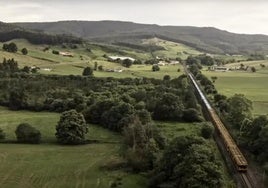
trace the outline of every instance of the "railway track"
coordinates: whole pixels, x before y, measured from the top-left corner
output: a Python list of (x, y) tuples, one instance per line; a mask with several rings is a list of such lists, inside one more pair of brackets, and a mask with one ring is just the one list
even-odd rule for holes
[(226, 163), (230, 163), (232, 167), (235, 177), (235, 179), (239, 188), (259, 188), (254, 183), (247, 170), (247, 162), (240, 150), (220, 119), (216, 112), (209, 103), (202, 91), (196, 82), (191, 74), (187, 71), (186, 67), (185, 66), (185, 71), (188, 76), (191, 80), (199, 96), (198, 97), (201, 101), (203, 105), (206, 109), (205, 110), (209, 115), (209, 119), (215, 127), (216, 131), (217, 129), (218, 135), (216, 139), (215, 137), (215, 142), (216, 140), (218, 146), (222, 152), (222, 154), (225, 158)]
[(255, 188), (255, 187), (248, 174), (246, 173), (241, 173), (241, 178), (243, 181), (245, 187), (250, 188)]

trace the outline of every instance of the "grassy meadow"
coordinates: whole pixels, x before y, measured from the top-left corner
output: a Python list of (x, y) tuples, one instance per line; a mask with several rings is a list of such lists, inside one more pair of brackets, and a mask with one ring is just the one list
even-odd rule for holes
[(42, 143), (38, 145), (9, 143), (0, 143), (0, 187), (7, 188), (27, 188), (44, 187), (71, 188), (75, 187), (80, 188), (109, 188), (111, 183), (119, 179), (123, 187), (135, 188), (138, 187), (145, 187), (145, 178), (139, 175), (130, 174), (121, 170), (110, 170), (104, 169), (101, 167), (122, 159), (118, 155), (120, 136), (117, 134), (96, 126), (90, 124), (89, 134), (87, 135), (88, 139), (95, 139), (100, 141), (100, 143), (96, 143), (78, 146), (62, 146), (55, 143), (55, 126), (57, 123), (60, 115), (56, 113), (42, 112), (14, 111), (10, 111), (4, 107), (0, 107), (0, 128), (4, 130), (8, 141), (15, 141), (15, 136), (14, 132), (18, 124), (22, 122), (29, 123), (41, 131), (42, 137)]
[[(49, 46), (45, 45), (34, 45), (23, 39), (18, 39), (10, 41), (16, 43), (18, 47), (18, 53), (11, 53), (5, 52), (0, 48), (0, 62), (4, 58), (10, 59), (13, 58), (18, 62), (20, 67), (29, 66), (36, 66), (41, 68), (40, 73), (44, 74), (73, 75), (81, 75), (83, 70), (87, 66), (94, 67), (96, 61), (98, 66), (102, 65), (104, 69), (110, 69), (119, 68), (124, 69), (122, 73), (99, 71), (95, 71), (94, 74), (97, 77), (115, 77), (119, 78), (130, 77), (144, 77), (163, 78), (164, 75), (168, 74), (173, 78), (179, 76), (178, 69), (182, 69), (181, 65), (161, 67), (159, 72), (152, 72), (152, 65), (134, 65), (129, 68), (122, 67), (120, 64), (107, 61), (103, 56), (105, 54), (114, 56), (118, 55), (123, 56), (119, 53), (123, 53), (127, 56), (143, 60), (147, 60), (157, 56), (173, 58), (180, 57), (184, 59), (190, 54), (199, 54), (199, 52), (182, 44), (166, 41), (155, 38), (142, 41), (145, 45), (149, 43), (156, 45), (163, 46), (165, 50), (156, 51), (152, 54), (148, 52), (144, 52), (137, 50), (124, 47), (113, 46), (109, 46), (112, 50), (110, 52), (98, 45), (90, 44), (78, 45), (78, 48), (74, 49), (68, 48), (63, 48), (60, 46), (51, 46), (50, 49), (44, 52), (43, 49)], [(56, 50), (64, 52), (71, 52), (75, 57), (66, 57), (59, 55), (52, 54), (52, 50)], [(29, 50), (27, 55), (22, 55), (20, 50), (25, 47)], [(87, 47), (91, 49), (91, 52), (87, 51)], [(1, 47), (3, 43), (0, 43)]]
[[(233, 67), (231, 68), (238, 67), (242, 63), (246, 66), (254, 66), (257, 70), (256, 72), (244, 71), (234, 71), (222, 72), (202, 71), (207, 77), (216, 76), (217, 80), (215, 81), (215, 85), (219, 93), (221, 93), (227, 96), (231, 96), (236, 93), (240, 93), (245, 95), (249, 99), (253, 102), (253, 106), (254, 110), (253, 111), (254, 115), (268, 115), (268, 94), (267, 96), (268, 90), (268, 60), (262, 61), (253, 61), (236, 63), (230, 64), (226, 66)], [(265, 68), (261, 68), (260, 65), (261, 64), (267, 65)]]

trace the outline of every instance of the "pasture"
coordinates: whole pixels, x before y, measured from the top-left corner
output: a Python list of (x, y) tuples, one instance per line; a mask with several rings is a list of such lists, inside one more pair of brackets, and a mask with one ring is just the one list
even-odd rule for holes
[[(245, 95), (249, 99), (253, 102), (253, 109), (254, 107), (253, 114), (256, 115), (268, 115), (268, 94), (267, 96), (268, 90), (268, 60), (264, 61), (258, 61), (240, 62), (247, 66), (254, 66), (257, 70), (256, 72), (244, 71), (231, 71), (225, 72), (205, 71), (202, 72), (209, 78), (212, 76), (216, 76), (217, 80), (215, 81), (215, 85), (218, 92), (223, 94), (227, 96), (231, 96), (236, 93), (240, 93)], [(235, 63), (226, 65), (233, 68), (238, 67), (240, 63)], [(267, 66), (261, 69), (260, 64), (266, 65)]]
[[(10, 59), (13, 58), (17, 61), (20, 67), (28, 66), (32, 67), (35, 66), (40, 67), (40, 73), (45, 74), (70, 75), (81, 75), (85, 67), (89, 66), (93, 68), (96, 62), (98, 66), (102, 65), (104, 70), (107, 69), (116, 69), (120, 68), (124, 71), (120, 73), (116, 72), (97, 71), (93, 72), (96, 77), (115, 77), (119, 78), (132, 77), (150, 77), (162, 79), (164, 75), (168, 74), (173, 78), (181, 75), (176, 71), (179, 69), (183, 70), (180, 65), (170, 66), (161, 66), (159, 72), (152, 72), (152, 65), (134, 65), (129, 68), (122, 67), (120, 64), (107, 61), (103, 56), (103, 54), (116, 56), (122, 53), (126, 56), (132, 57), (144, 61), (157, 56), (162, 57), (176, 58), (177, 57), (185, 58), (190, 54), (198, 54), (199, 52), (187, 46), (177, 43), (175, 43), (158, 39), (150, 39), (143, 42), (146, 44), (152, 44), (162, 46), (166, 49), (150, 53), (124, 47), (112, 46), (114, 45), (109, 46), (110, 50), (94, 44), (88, 44), (80, 45), (75, 49), (67, 48), (63, 48), (60, 46), (50, 46), (49, 50), (45, 51), (44, 50), (48, 45), (34, 45), (23, 39), (10, 40), (18, 45), (18, 53), (11, 53), (5, 52), (0, 48), (0, 62), (4, 58)], [(65, 57), (61, 55), (56, 55), (52, 53), (52, 50), (71, 52), (75, 57)], [(22, 55), (20, 50), (25, 47), (29, 50), (27, 55)], [(87, 51), (87, 48), (91, 48), (91, 52)], [(1, 47), (3, 43), (0, 43)]]
[[(0, 187), (7, 188), (19, 187), (21, 188), (48, 187), (71, 188), (75, 187), (80, 188), (109, 188), (112, 182), (119, 181), (122, 183), (122, 187), (136, 188), (137, 187), (145, 187), (145, 178), (139, 175), (130, 174), (122, 170), (109, 170), (101, 168), (121, 159), (118, 154), (119, 147), (120, 135), (90, 124), (88, 139), (98, 140), (100, 142), (78, 146), (63, 146), (55, 143), (55, 126), (57, 123), (60, 115), (56, 113), (42, 112), (14, 111), (10, 111), (4, 107), (0, 107), (0, 126), (6, 134), (8, 143), (4, 142), (0, 143)], [(14, 144), (15, 138), (14, 132), (17, 125), (22, 122), (29, 123), (39, 129), (42, 135), (42, 143), (38, 145), (24, 144)]]

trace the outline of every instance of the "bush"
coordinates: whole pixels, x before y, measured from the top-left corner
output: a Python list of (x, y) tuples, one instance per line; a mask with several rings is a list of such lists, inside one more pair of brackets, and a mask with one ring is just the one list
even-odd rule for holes
[(1, 140), (5, 139), (5, 135), (6, 136), (2, 129), (0, 129), (0, 140)]
[(93, 69), (91, 67), (87, 67), (85, 68), (84, 69), (82, 75), (85, 76), (93, 76)]
[(53, 50), (52, 53), (58, 55), (59, 55), (59, 51), (55, 50)]
[(18, 142), (23, 143), (39, 144), (41, 139), (41, 135), (40, 131), (30, 125), (26, 123), (19, 124), (15, 132)]
[(153, 65), (152, 67), (152, 71), (156, 72), (154, 71), (160, 71), (160, 67), (157, 65)]
[(207, 139), (211, 138), (214, 131), (214, 128), (211, 124), (207, 123), (203, 123), (202, 126), (201, 133), (203, 138)]
[(28, 50), (25, 48), (24, 47), (21, 51), (23, 55), (27, 55), (28, 54)]

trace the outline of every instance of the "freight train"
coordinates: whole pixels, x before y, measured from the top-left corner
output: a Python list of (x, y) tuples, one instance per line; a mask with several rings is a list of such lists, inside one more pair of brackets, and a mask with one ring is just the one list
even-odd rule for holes
[(200, 97), (201, 101), (206, 109), (205, 110), (207, 111), (208, 115), (220, 137), (222, 141), (234, 164), (236, 168), (239, 172), (246, 172), (248, 164), (244, 156), (233, 139), (228, 131), (213, 108), (212, 108), (210, 104), (199, 87), (192, 75), (188, 72), (189, 77), (191, 80)]

